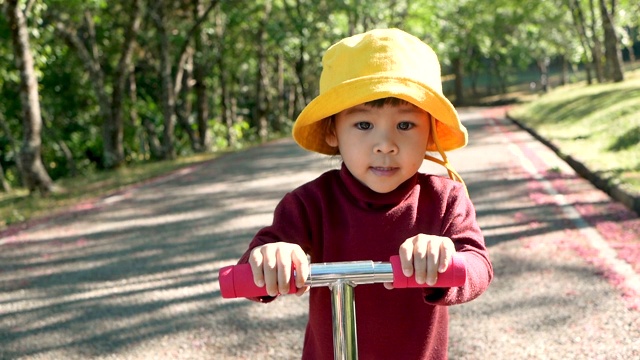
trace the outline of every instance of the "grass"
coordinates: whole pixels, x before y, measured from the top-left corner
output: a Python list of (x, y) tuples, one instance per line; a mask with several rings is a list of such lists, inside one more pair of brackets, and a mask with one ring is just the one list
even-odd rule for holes
[(138, 164), (110, 171), (100, 171), (73, 178), (61, 179), (55, 183), (56, 191), (48, 196), (41, 196), (37, 194), (30, 196), (25, 189), (16, 189), (9, 193), (0, 193), (0, 232), (13, 224), (48, 215), (57, 210), (75, 205), (85, 201), (112, 193), (131, 185), (163, 175), (187, 166), (215, 158), (218, 154), (208, 153), (184, 157), (174, 160)]
[(617, 184), (634, 194), (640, 194), (640, 70), (625, 72), (625, 81), (621, 83), (597, 84), (589, 86), (583, 83), (575, 84), (556, 89), (532, 101), (519, 106), (511, 110), (509, 115), (528, 126), (556, 145), (564, 155), (569, 155), (580, 161), (609, 182)]

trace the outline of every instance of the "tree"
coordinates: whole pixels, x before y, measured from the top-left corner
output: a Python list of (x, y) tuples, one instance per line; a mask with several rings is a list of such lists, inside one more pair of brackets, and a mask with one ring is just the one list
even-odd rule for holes
[[(592, 64), (595, 65), (595, 60), (591, 60), (594, 54), (594, 50), (586, 30), (587, 28), (585, 18), (579, 0), (565, 0), (568, 7), (571, 13), (575, 30), (577, 34), (584, 52), (582, 59), (585, 65), (587, 84), (592, 85)], [(595, 69), (598, 69), (597, 65)]]
[(15, 62), (20, 74), (20, 98), (22, 106), (23, 143), (20, 150), (19, 160), (22, 179), (25, 186), (31, 193), (37, 191), (43, 194), (48, 194), (53, 191), (53, 183), (42, 162), (41, 153), (42, 141), (41, 136), (42, 122), (37, 80), (35, 75), (34, 62), (29, 41), (28, 30), (25, 16), (17, 0), (6, 0), (5, 9), (11, 31)]
[[(199, 26), (194, 36), (194, 79), (195, 83), (194, 85), (196, 96), (196, 105), (198, 136), (199, 143), (197, 147), (198, 151), (207, 151), (211, 146), (211, 136), (208, 128), (209, 112), (208, 91), (206, 83), (207, 63), (205, 53), (205, 44), (207, 40), (205, 33), (202, 29), (202, 26)], [(204, 18), (205, 10), (201, 0), (194, 0), (194, 19)]]
[(56, 29), (62, 36), (70, 47), (75, 49), (92, 81), (93, 88), (97, 98), (103, 125), (103, 144), (102, 165), (106, 168), (116, 168), (122, 165), (124, 161), (123, 132), (123, 102), (126, 83), (131, 66), (135, 40), (141, 25), (142, 0), (132, 0), (130, 4), (129, 19), (124, 29), (124, 37), (119, 52), (119, 57), (116, 68), (110, 83), (112, 90), (110, 95), (107, 90), (108, 73), (104, 70), (105, 66), (110, 67), (104, 50), (100, 50), (96, 35), (94, 16), (89, 8), (85, 8), (83, 12), (84, 25), (82, 31), (75, 29), (71, 23), (69, 14), (59, 13), (52, 7), (49, 15), (55, 19)]
[[(471, 96), (493, 95), (506, 90), (520, 72), (538, 67), (542, 86), (562, 61), (564, 78), (569, 64), (585, 66), (588, 78), (605, 82), (605, 66), (616, 62), (608, 59), (616, 42), (628, 52), (637, 40), (639, 2), (631, 0), (553, 0), (549, 1), (479, 0), (442, 1), (438, 0), (256, 0), (252, 2), (208, 0), (160, 1), (130, 0), (15, 0), (22, 8), (29, 7), (28, 29), (38, 84), (41, 124), (41, 162), (52, 179), (104, 168), (112, 168), (138, 161), (151, 161), (191, 153), (238, 146), (280, 133), (287, 133), (298, 113), (317, 93), (322, 56), (329, 45), (348, 35), (380, 27), (400, 27), (432, 45), (441, 61), (445, 92), (459, 105)], [(3, 109), (5, 133), (0, 138), (2, 166), (9, 184), (15, 187), (22, 171), (18, 169), (22, 132), (21, 73), (14, 69), (15, 57), (7, 17), (0, 17), (0, 94)], [(19, 138), (18, 145), (8, 145), (8, 137)]]
[(255, 119), (257, 123), (259, 137), (262, 142), (266, 142), (269, 130), (267, 116), (272, 107), (267, 93), (270, 86), (267, 58), (267, 43), (268, 39), (267, 26), (271, 11), (271, 0), (266, 0), (264, 6), (262, 20), (259, 22), (257, 38), (258, 42), (257, 47), (257, 51), (258, 73), (256, 77), (256, 94)]
[[(9, 128), (5, 121), (2, 110), (0, 113), (0, 129), (5, 133), (5, 137), (9, 143), (8, 145), (12, 148), (16, 148), (15, 141), (12, 136)], [(11, 185), (7, 180), (5, 176), (5, 171), (1, 163), (6, 159), (0, 158), (0, 190), (1, 190), (7, 193), (11, 191), (12, 189)]]
[(622, 82), (624, 79), (624, 75), (622, 67), (622, 58), (619, 46), (619, 43), (615, 28), (615, 24), (616, 0), (610, 0), (610, 8), (608, 8), (604, 0), (599, 0), (602, 22), (605, 38), (605, 52), (607, 77), (615, 82)]
[(163, 135), (163, 159), (171, 159), (175, 158), (174, 133), (176, 121), (174, 84), (172, 76), (172, 66), (169, 37), (168, 31), (166, 26), (165, 5), (165, 1), (158, 0), (151, 12), (154, 22), (157, 28), (159, 43), (159, 52), (160, 64), (159, 75), (161, 82), (161, 97), (162, 111), (164, 120)]
[[(189, 84), (194, 53), (191, 43), (194, 38), (199, 36), (202, 24), (207, 18), (209, 14), (217, 5), (219, 1), (215, 0), (209, 3), (207, 8), (203, 10), (197, 2), (189, 3), (193, 8), (193, 23), (188, 25), (188, 30), (180, 37), (181, 43), (180, 49), (177, 53), (177, 61), (172, 62), (172, 41), (168, 29), (170, 18), (166, 12), (174, 10), (172, 6), (180, 5), (173, 2), (161, 1), (156, 2), (150, 12), (151, 17), (155, 25), (158, 40), (159, 74), (161, 81), (161, 105), (164, 122), (163, 131), (163, 159), (171, 159), (176, 156), (175, 141), (175, 129), (177, 120), (180, 120), (184, 131), (188, 134), (192, 148), (198, 149), (198, 141), (186, 118), (180, 111), (176, 105), (178, 96), (183, 90), (187, 91), (191, 88)], [(200, 130), (206, 140), (206, 131)], [(176, 72), (174, 78), (173, 68), (175, 63)], [(206, 92), (199, 95), (206, 96)], [(183, 100), (182, 105), (187, 105)], [(189, 80), (184, 82), (185, 77)]]

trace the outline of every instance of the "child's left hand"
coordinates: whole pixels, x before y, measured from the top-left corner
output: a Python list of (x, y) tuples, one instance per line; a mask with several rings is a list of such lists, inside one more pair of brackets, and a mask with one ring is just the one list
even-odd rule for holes
[[(415, 273), (416, 283), (421, 284), (434, 285), (438, 278), (438, 274), (446, 271), (454, 253), (456, 252), (453, 242), (450, 238), (432, 235), (419, 234), (404, 241), (399, 250), (399, 255), (404, 275), (408, 277)], [(385, 284), (385, 287), (392, 288), (392, 284)]]

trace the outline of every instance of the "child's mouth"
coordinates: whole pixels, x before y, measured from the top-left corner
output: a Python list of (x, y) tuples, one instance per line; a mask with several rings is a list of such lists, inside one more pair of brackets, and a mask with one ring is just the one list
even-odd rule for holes
[(397, 167), (370, 167), (370, 169), (375, 175), (382, 176), (389, 176), (394, 174), (398, 169)]

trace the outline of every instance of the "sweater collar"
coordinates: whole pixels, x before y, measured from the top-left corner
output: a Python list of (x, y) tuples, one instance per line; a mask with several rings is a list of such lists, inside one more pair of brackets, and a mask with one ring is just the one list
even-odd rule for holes
[(340, 177), (345, 185), (347, 192), (353, 196), (357, 202), (368, 208), (380, 208), (397, 205), (407, 198), (407, 197), (412, 191), (417, 183), (417, 173), (401, 184), (397, 188), (390, 192), (386, 193), (379, 193), (372, 190), (355, 178), (343, 162), (340, 172)]

